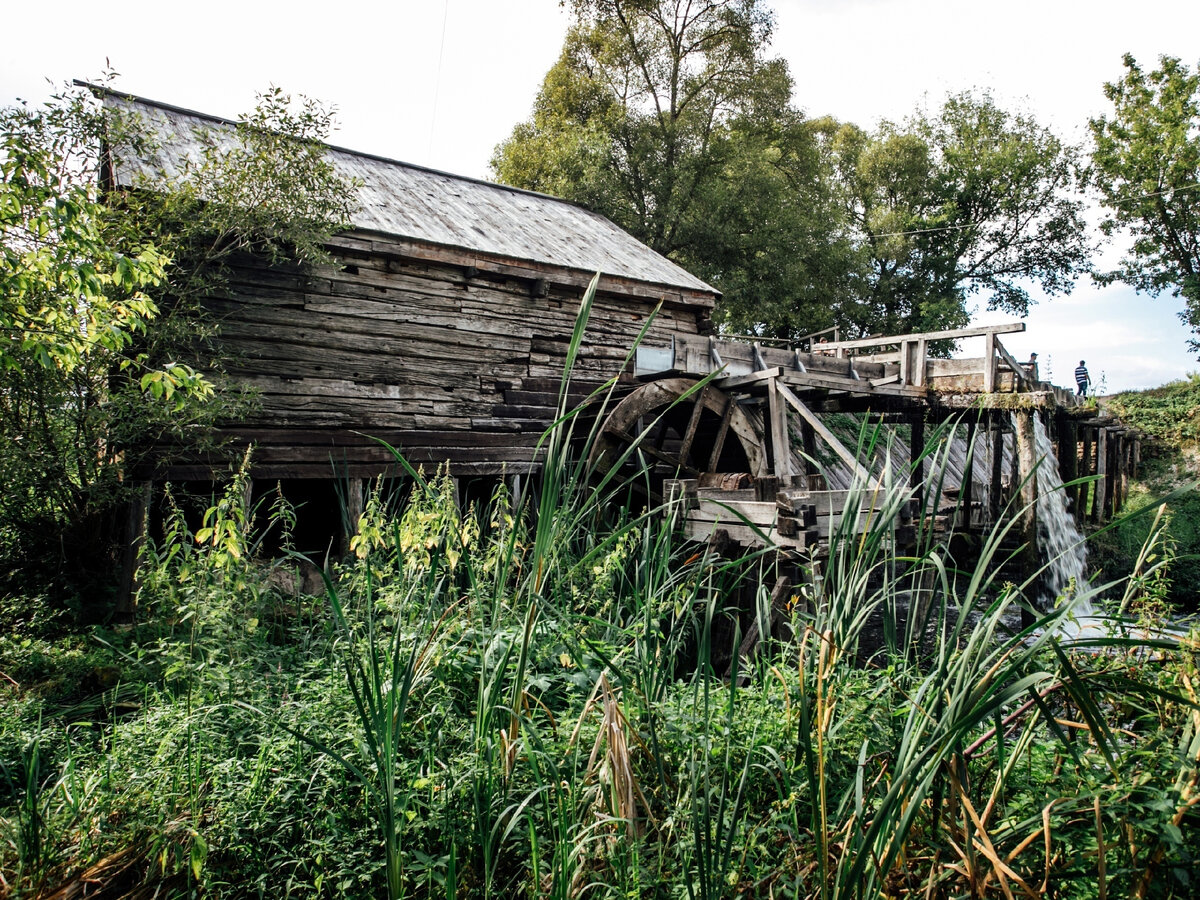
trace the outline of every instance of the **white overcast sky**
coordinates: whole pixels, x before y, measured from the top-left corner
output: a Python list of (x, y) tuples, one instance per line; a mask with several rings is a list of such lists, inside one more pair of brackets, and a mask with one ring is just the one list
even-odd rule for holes
[[(253, 107), (256, 93), (271, 84), (336, 105), (341, 127), (332, 140), (336, 144), (465, 175), (486, 177), (492, 149), (529, 112), (542, 76), (558, 55), (569, 16), (557, 0), (364, 0), (343, 4), (213, 0), (202, 4), (113, 0), (61, 0), (48, 6), (24, 0), (9, 0), (4, 9), (5, 48), (0, 57), (0, 104), (46, 98), (50, 82), (97, 77), (108, 60), (120, 74), (119, 89), (176, 105), (233, 118)], [(900, 120), (920, 104), (934, 109), (948, 92), (987, 87), (1005, 106), (1025, 108), (1067, 140), (1084, 141), (1088, 117), (1105, 111), (1102, 83), (1119, 78), (1124, 51), (1151, 69), (1160, 54), (1176, 55), (1193, 67), (1200, 59), (1200, 1), (1176, 0), (1065, 2), (1061, 0), (774, 0), (777, 22), (772, 52), (787, 58), (795, 84), (795, 102), (811, 116), (830, 114), (868, 127), (882, 118)], [(1005, 342), (1019, 357), (1035, 349), (1061, 385), (1081, 358), (1110, 391), (1154, 386), (1200, 368), (1184, 344), (1189, 334), (1175, 316), (1182, 304), (1170, 297), (1152, 299), (1117, 286), (1100, 290), (1084, 280), (1070, 296), (1041, 301), (1027, 319), (1028, 331)], [(1008, 317), (983, 315), (980, 321), (1002, 321)]]

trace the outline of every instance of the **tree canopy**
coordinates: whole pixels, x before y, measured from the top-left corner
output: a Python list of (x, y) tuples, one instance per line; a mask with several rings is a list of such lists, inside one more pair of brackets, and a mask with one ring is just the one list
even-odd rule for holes
[(1030, 117), (1003, 110), (988, 95), (962, 94), (949, 97), (935, 116), (918, 113), (900, 126), (885, 122), (872, 134), (847, 123), (833, 135), (834, 164), (861, 257), (849, 318), (864, 332), (900, 333), (966, 326), (970, 316), (968, 297), (982, 294), (988, 307), (1024, 316), (1031, 301), (1026, 285), (1037, 282), (1048, 295), (1067, 291), (1088, 267), (1091, 250), (1078, 193), (1077, 163), (1074, 152)]
[(819, 169), (819, 154), (809, 126), (790, 104), (792, 82), (785, 63), (765, 54), (774, 22), (760, 0), (713, 0), (701, 4), (682, 0), (574, 0), (574, 20), (557, 63), (547, 73), (530, 118), (496, 149), (491, 165), (499, 181), (577, 201), (605, 215), (662, 254), (669, 255), (728, 294), (724, 315), (741, 328), (764, 325), (751, 311), (768, 305), (773, 311), (769, 328), (781, 334), (804, 328), (810, 320), (830, 321), (829, 279), (819, 276), (838, 243), (829, 233), (837, 218)]
[(773, 22), (764, 5), (756, 0), (574, 0), (574, 19), (560, 58), (547, 74), (531, 115), (497, 149), (491, 165), (498, 180), (582, 203), (614, 220), (641, 240), (713, 283), (724, 295), (717, 317), (729, 329), (791, 338), (837, 324), (850, 333), (946, 328), (966, 324), (969, 298), (979, 293), (990, 307), (1023, 314), (1030, 302), (1027, 285), (1035, 282), (1051, 294), (1067, 290), (1086, 267), (1090, 251), (1077, 197), (1075, 152), (1027, 116), (1006, 112), (985, 94), (952, 96), (935, 116), (917, 114), (901, 126), (885, 123), (873, 132), (829, 119), (808, 121), (791, 102), (792, 82), (785, 62), (767, 54)]
[[(1200, 70), (1193, 72), (1176, 57), (1163, 56), (1156, 70), (1145, 74), (1132, 55), (1124, 55), (1125, 75), (1118, 81), (1106, 84), (1103, 91), (1113, 107), (1112, 115), (1091, 120), (1093, 181), (1108, 212), (1101, 228), (1109, 235), (1126, 228), (1133, 237), (1132, 247), (1116, 269), (1102, 276), (1103, 280), (1123, 282), (1154, 295), (1165, 291), (1184, 298), (1185, 310), (1180, 316), (1195, 334), (1200, 334), (1200, 155)], [(1200, 353), (1200, 341), (1190, 340), (1191, 350)]]
[(192, 447), (202, 440), (206, 427), (232, 409), (239, 397), (223, 388), (221, 356), (209, 339), (215, 326), (203, 318), (198, 300), (221, 287), (225, 262), (239, 250), (316, 259), (325, 237), (345, 219), (354, 191), (327, 163), (318, 141), (330, 125), (327, 112), (309, 102), (293, 113), (289, 97), (275, 90), (263, 96), (257, 110), (223, 141), (216, 140), (176, 179), (159, 178), (133, 191), (103, 190), (103, 150), (153, 154), (157, 137), (138, 121), (106, 109), (87, 89), (71, 87), (40, 108), (22, 104), (0, 110), (0, 480), (0, 558), (35, 556), (38, 543), (70, 529), (79, 541), (71, 560), (88, 560), (86, 545), (110, 538), (115, 504), (127, 489), (124, 474), (165, 437), (184, 436)]

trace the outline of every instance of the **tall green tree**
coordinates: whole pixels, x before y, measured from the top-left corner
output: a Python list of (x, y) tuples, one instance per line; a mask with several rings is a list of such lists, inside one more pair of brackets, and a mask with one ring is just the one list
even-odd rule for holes
[(116, 510), (127, 489), (125, 475), (146, 452), (160, 452), (163, 444), (195, 446), (211, 423), (230, 411), (235, 395), (224, 389), (219, 351), (211, 340), (215, 325), (202, 317), (202, 298), (222, 287), (224, 265), (237, 252), (317, 256), (323, 239), (345, 219), (353, 188), (333, 172), (318, 141), (328, 116), (312, 104), (292, 113), (287, 96), (273, 91), (233, 134), (212, 135), (209, 145), (179, 178), (157, 177), (133, 192), (102, 190), (103, 150), (153, 155), (158, 138), (135, 119), (105, 108), (88, 90), (72, 87), (41, 107), (19, 105), (0, 110), (0, 479), (0, 562), (18, 566), (52, 546), (68, 568), (102, 561), (116, 533)]
[(860, 254), (850, 317), (865, 332), (899, 333), (960, 327), (970, 320), (969, 298), (980, 294), (988, 307), (1024, 316), (1031, 302), (1029, 286), (1036, 283), (1049, 295), (1070, 291), (1078, 275), (1088, 270), (1091, 251), (1078, 192), (1078, 165), (1075, 152), (1028, 116), (1004, 111), (987, 95), (962, 94), (950, 97), (936, 115), (917, 114), (901, 126), (885, 123), (872, 134), (852, 125), (843, 125), (832, 137), (832, 156)]
[(496, 175), (506, 183), (551, 193), (594, 206), (656, 250), (668, 255), (679, 248), (683, 226), (704, 186), (722, 164), (721, 127), (731, 119), (786, 106), (792, 85), (782, 60), (767, 60), (763, 53), (774, 23), (761, 0), (570, 0), (574, 18), (558, 62), (547, 73), (530, 121), (518, 125), (511, 137), (497, 148), (492, 164)]
[(820, 174), (820, 154), (811, 128), (790, 105), (792, 83), (785, 63), (765, 54), (774, 22), (761, 0), (573, 0), (574, 19), (559, 60), (546, 75), (530, 119), (517, 125), (492, 158), (493, 173), (503, 182), (577, 201), (607, 216), (641, 240), (717, 286), (726, 294), (721, 313), (728, 328), (785, 334), (801, 332), (812, 322), (831, 323), (832, 279), (825, 277), (831, 228), (838, 211)]
[[(1146, 74), (1130, 54), (1123, 56), (1125, 75), (1118, 81), (1105, 84), (1104, 93), (1113, 106), (1113, 114), (1091, 120), (1093, 182), (1108, 213), (1101, 227), (1109, 236), (1125, 228), (1132, 236), (1133, 244), (1117, 269), (1102, 276), (1105, 281), (1123, 281), (1136, 289), (1156, 295), (1165, 292), (1185, 298), (1185, 310), (1180, 316), (1195, 334), (1200, 334), (1200, 69), (1194, 72), (1177, 58), (1162, 56), (1158, 68)], [(1190, 349), (1200, 354), (1200, 340), (1189, 340)]]

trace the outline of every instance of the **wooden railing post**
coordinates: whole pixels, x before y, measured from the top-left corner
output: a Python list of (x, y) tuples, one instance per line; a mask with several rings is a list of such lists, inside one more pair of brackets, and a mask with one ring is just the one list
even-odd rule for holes
[(994, 333), (989, 332), (985, 337), (984, 370), (983, 374), (984, 388), (984, 393), (994, 393), (996, 385), (997, 361), (995, 349), (996, 338)]

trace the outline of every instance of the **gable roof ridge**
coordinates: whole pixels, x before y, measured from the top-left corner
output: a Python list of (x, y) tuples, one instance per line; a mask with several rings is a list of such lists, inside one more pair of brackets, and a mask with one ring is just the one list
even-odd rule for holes
[[(544, 193), (472, 176), (462, 175), (380, 154), (357, 150), (325, 141), (318, 141), (327, 149), (352, 156), (367, 159), (446, 178), (457, 181), (469, 182), (477, 185), (563, 204), (606, 219), (603, 215), (578, 202)], [(74, 78), (73, 84), (90, 90), (100, 97), (111, 97), (161, 109), (170, 112), (211, 121), (217, 124), (235, 128), (242, 122), (220, 116), (157, 100)]]

